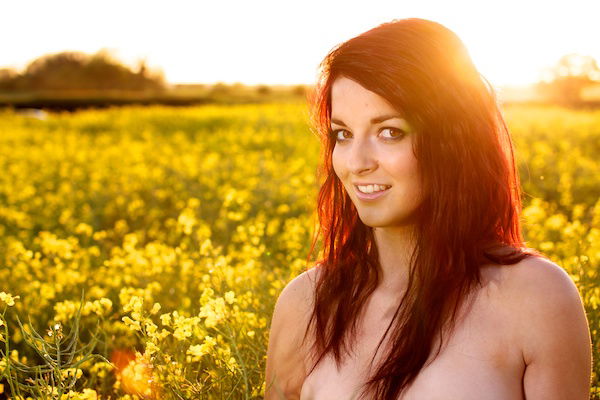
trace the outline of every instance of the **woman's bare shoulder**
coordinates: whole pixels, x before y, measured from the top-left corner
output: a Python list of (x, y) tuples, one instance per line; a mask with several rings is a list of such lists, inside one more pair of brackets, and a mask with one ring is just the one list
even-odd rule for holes
[(267, 352), (266, 373), (265, 371), (267, 386), (264, 399), (275, 399), (280, 394), (289, 399), (299, 398), (301, 388), (307, 372), (307, 365), (308, 344), (303, 341), (304, 330), (308, 323), (312, 304), (313, 283), (318, 272), (314, 267), (303, 272), (287, 283), (280, 293), (276, 302), (272, 318)]
[(538, 256), (531, 256), (511, 265), (488, 264), (482, 267), (482, 283), (487, 292), (494, 294), (494, 299), (508, 307), (518, 315), (529, 312), (531, 307), (544, 306), (555, 301), (579, 299), (578, 290), (573, 280), (564, 268), (549, 260)]
[(573, 280), (564, 268), (548, 259), (537, 256), (530, 256), (513, 265), (505, 266), (502, 276), (505, 283), (505, 289), (510, 292), (511, 296), (522, 300), (529, 298), (542, 296), (543, 297), (550, 294), (573, 294), (577, 289)]
[(293, 279), (285, 286), (280, 295), (281, 301), (287, 303), (292, 308), (298, 311), (302, 311), (305, 315), (311, 311), (314, 305), (314, 292), (315, 294), (317, 280), (321, 274), (320, 274), (320, 266), (314, 266), (304, 271)]
[(539, 295), (538, 291), (548, 290), (550, 285), (558, 285), (564, 288), (569, 289), (575, 288), (575, 284), (565, 269), (550, 260), (537, 256), (531, 256), (525, 258), (517, 263), (509, 265), (491, 264), (484, 265), (481, 270), (483, 285), (492, 287), (507, 299), (522, 300), (521, 296), (532, 296)]
[(527, 366), (524, 377), (524, 389), (527, 397), (544, 398), (587, 398), (591, 371), (591, 341), (586, 313), (581, 296), (575, 282), (564, 268), (549, 260), (539, 257), (529, 257), (518, 263), (510, 275), (508, 289), (516, 316), (517, 329), (524, 362)]

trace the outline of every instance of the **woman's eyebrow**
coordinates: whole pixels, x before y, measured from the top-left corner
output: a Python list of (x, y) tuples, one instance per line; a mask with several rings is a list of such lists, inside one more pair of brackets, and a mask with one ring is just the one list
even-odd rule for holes
[[(396, 118), (399, 119), (403, 119), (402, 116), (395, 114), (385, 114), (387, 115), (383, 115), (375, 117), (370, 120), (371, 124), (375, 124), (380, 123), (387, 120)], [(338, 125), (345, 126), (346, 126), (344, 122), (339, 119), (333, 117), (330, 121)]]

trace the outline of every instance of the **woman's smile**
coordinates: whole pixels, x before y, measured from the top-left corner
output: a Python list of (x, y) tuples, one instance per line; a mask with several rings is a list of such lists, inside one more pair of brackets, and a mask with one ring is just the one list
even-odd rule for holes
[(361, 200), (369, 201), (377, 199), (383, 196), (389, 192), (391, 185), (382, 185), (373, 184), (369, 185), (354, 185), (356, 190), (355, 190), (357, 197)]

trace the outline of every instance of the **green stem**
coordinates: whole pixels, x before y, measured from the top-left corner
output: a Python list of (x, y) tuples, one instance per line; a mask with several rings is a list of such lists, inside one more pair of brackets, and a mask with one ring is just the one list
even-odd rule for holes
[(243, 360), (239, 352), (235, 338), (235, 335), (232, 330), (231, 326), (228, 326), (231, 336), (230, 336), (232, 341), (235, 353), (238, 359), (239, 359), (240, 365), (242, 368), (243, 376), (244, 380), (245, 396), (246, 399), (249, 399), (248, 379), (247, 374), (247, 369)]
[(8, 382), (11, 390), (11, 394), (15, 394), (16, 396), (20, 396), (20, 391), (18, 385), (18, 380), (17, 371), (15, 371), (15, 380), (17, 380), (17, 384), (15, 387), (12, 377), (11, 365), (12, 361), (10, 357), (10, 347), (9, 342), (8, 327), (7, 323), (5, 319), (5, 314), (7, 309), (6, 305), (2, 313), (1, 319), (3, 322), (5, 336), (6, 366)]

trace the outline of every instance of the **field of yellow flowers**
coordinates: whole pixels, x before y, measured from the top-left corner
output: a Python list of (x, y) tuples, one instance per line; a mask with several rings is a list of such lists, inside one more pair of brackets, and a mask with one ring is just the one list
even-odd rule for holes
[[(0, 110), (0, 383), (0, 397), (51, 399), (261, 399), (264, 393), (264, 372), (269, 323), (276, 298), (286, 283), (305, 269), (310, 240), (314, 230), (319, 142), (310, 129), (306, 104), (292, 103), (174, 108), (156, 106), (116, 108), (51, 114), (41, 119)], [(515, 142), (523, 188), (525, 234), (528, 244), (546, 253), (574, 278), (584, 299), (594, 341), (599, 327), (600, 211), (600, 112), (513, 106), (504, 111)], [(592, 382), (596, 393), (599, 384), (596, 365)]]

